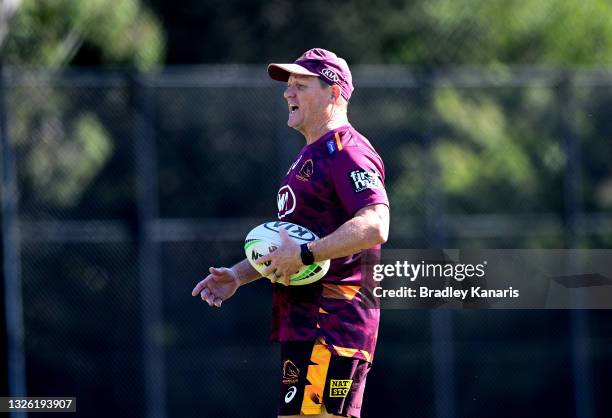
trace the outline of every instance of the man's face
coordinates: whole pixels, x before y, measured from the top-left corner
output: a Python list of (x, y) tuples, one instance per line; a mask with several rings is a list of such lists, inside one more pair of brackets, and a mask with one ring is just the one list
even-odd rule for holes
[(322, 87), (317, 77), (313, 76), (303, 76), (291, 74), (288, 81), (284, 96), (288, 103), (289, 115), (287, 125), (303, 133), (313, 129), (317, 129), (326, 122), (329, 117), (330, 92), (328, 88)]

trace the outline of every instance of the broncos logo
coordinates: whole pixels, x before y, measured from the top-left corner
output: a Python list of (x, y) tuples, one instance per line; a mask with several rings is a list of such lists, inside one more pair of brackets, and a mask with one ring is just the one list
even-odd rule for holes
[(290, 360), (287, 360), (283, 363), (282, 380), (284, 384), (293, 384), (297, 383), (299, 377), (300, 371), (294, 363)]

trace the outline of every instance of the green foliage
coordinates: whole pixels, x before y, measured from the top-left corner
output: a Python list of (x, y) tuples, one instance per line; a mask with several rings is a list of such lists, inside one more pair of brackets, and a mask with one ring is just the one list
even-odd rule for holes
[(23, 64), (59, 68), (69, 64), (79, 49), (85, 45), (100, 51), (103, 64), (130, 64), (141, 69), (147, 69), (160, 62), (164, 57), (165, 40), (158, 20), (149, 10), (142, 6), (140, 0), (113, 0), (111, 4), (105, 0), (90, 0), (84, 1), (62, 0), (47, 1), (31, 0), (23, 0), (10, 22), (9, 32), (3, 46), (5, 61), (14, 64)]
[(82, 193), (90, 184), (92, 180), (109, 158), (112, 152), (112, 144), (105, 129), (95, 115), (88, 113), (74, 119), (75, 126), (69, 128), (68, 132), (64, 132), (63, 127), (56, 129), (45, 129), (42, 136), (28, 155), (26, 165), (26, 172), (31, 175), (35, 192), (41, 201), (54, 206), (65, 207), (73, 206)]
[(497, 103), (491, 97), (483, 96), (474, 98), (462, 97), (456, 90), (444, 89), (437, 92), (434, 105), (442, 121), (446, 123), (457, 136), (452, 140), (441, 138), (436, 150), (436, 155), (440, 165), (443, 185), (448, 192), (462, 194), (477, 190), (478, 184), (487, 183), (503, 182), (523, 191), (534, 187), (537, 183), (536, 173), (516, 138), (511, 135), (507, 117)]
[[(94, 61), (103, 64), (128, 65), (140, 70), (150, 69), (162, 61), (165, 48), (165, 41), (159, 21), (139, 0), (90, 0), (84, 1), (62, 0), (45, 1), (25, 0), (17, 2), (4, 39), (0, 39), (4, 63), (14, 65), (35, 66), (59, 70), (73, 63), (81, 50), (96, 50)], [(79, 111), (70, 99), (70, 91), (61, 92), (44, 83), (38, 84), (34, 76), (33, 85), (13, 90), (14, 97), (10, 98), (13, 127), (12, 139), (22, 156), (18, 163), (22, 177), (39, 203), (63, 208), (74, 207), (111, 157), (113, 152), (112, 139), (96, 111)]]
[(185, 0), (179, 9), (173, 0), (150, 0), (164, 17), (168, 29), (171, 63), (216, 62), (250, 62), (255, 63), (294, 58), (306, 49), (316, 46), (337, 51), (353, 63), (425, 65), (431, 67), (442, 65), (473, 65), (495, 67), (509, 65), (560, 65), (564, 66), (605, 65), (612, 63), (612, 4), (604, 0), (565, 1), (551, 0), (375, 0), (314, 0), (298, 2), (292, 0), (250, 1), (237, 0), (213, 1)]
[[(367, 63), (399, 64), (436, 70), (461, 64), (496, 71), (502, 79), (513, 65), (541, 65), (559, 67), (608, 65), (612, 60), (612, 5), (605, 1), (560, 2), (552, 0), (456, 0), (404, 1), (390, 0), (345, 2), (339, 0), (209, 1), (185, 0), (179, 8), (172, 0), (147, 1), (164, 20), (168, 51), (158, 19), (138, 0), (102, 1), (45, 1), (23, 0), (11, 22), (9, 35), (3, 44), (8, 63), (34, 64), (57, 68), (79, 61), (80, 54), (89, 51), (105, 64), (126, 64), (146, 70), (166, 57), (166, 63), (220, 62), (257, 63), (295, 58), (306, 49), (315, 46), (330, 48), (346, 58), (351, 65)], [(492, 88), (462, 88), (449, 84), (402, 90), (389, 88), (381, 95), (368, 97), (368, 88), (360, 86), (361, 76), (355, 72), (356, 95), (351, 108), (351, 120), (376, 143), (394, 144), (384, 158), (389, 169), (390, 188), (396, 213), (423, 214), (427, 193), (440, 186), (446, 210), (451, 213), (564, 213), (563, 183), (568, 160), (561, 128), (564, 115), (557, 85)], [(96, 114), (110, 99), (103, 94), (83, 112), (65, 96), (37, 87), (11, 110), (16, 119), (14, 141), (28, 152), (20, 168), (30, 173), (32, 189), (59, 205), (72, 206), (95, 181), (95, 173), (109, 159), (124, 130), (111, 126), (114, 116), (110, 110), (96, 129), (89, 119), (82, 135), (74, 135), (84, 114)], [(164, 153), (170, 156), (159, 169), (161, 200), (180, 192), (182, 210), (195, 185), (177, 167), (193, 166), (193, 178), (206, 176), (193, 162), (184, 163), (180, 147), (205, 147), (210, 161), (238, 157), (221, 148), (244, 143), (233, 129), (246, 123), (263, 102), (246, 103), (243, 91), (239, 101), (227, 90), (205, 93), (215, 104), (198, 107), (200, 91), (176, 91), (173, 101), (161, 101), (163, 110), (184, 130), (164, 133), (177, 142), (164, 142)], [(612, 203), (606, 133), (612, 130), (603, 109), (612, 105), (605, 95), (591, 101), (594, 92), (576, 93), (576, 133), (585, 152), (584, 206), (606, 211)], [(244, 188), (245, 167), (224, 173), (224, 181), (206, 186), (222, 203)], [(47, 125), (58, 131), (56, 147), (80, 151), (82, 162), (50, 153), (46, 144), (33, 134)], [(205, 213), (217, 211), (223, 204), (203, 197), (189, 206)], [(83, 143), (73, 142), (85, 135), (100, 147), (99, 160)], [(105, 185), (109, 190), (94, 189), (92, 195), (115, 197), (118, 189)], [(250, 112), (230, 117), (227, 109), (230, 102)], [(64, 170), (79, 176), (75, 184), (58, 180)], [(200, 138), (212, 134), (221, 140), (211, 147)], [(394, 69), (379, 70), (382, 78), (393, 79)], [(273, 127), (277, 123), (275, 112), (265, 111)], [(91, 165), (91, 170), (75, 169), (75, 164)], [(269, 206), (263, 201), (257, 204), (261, 214)], [(191, 118), (207, 124), (182, 122)], [(255, 156), (253, 164), (264, 164)], [(468, 75), (478, 79), (477, 71)]]
[(397, 8), (382, 36), (382, 42), (394, 46), (385, 51), (385, 58), (391, 62), (434, 65), (461, 64), (496, 66), (501, 64), (558, 65), (568, 66), (587, 65), (604, 65), (612, 62), (612, 3), (600, 0), (588, 0), (577, 2), (561, 2), (554, 0), (523, 0), (501, 1), (479, 0), (431, 0), (410, 7), (404, 6)]

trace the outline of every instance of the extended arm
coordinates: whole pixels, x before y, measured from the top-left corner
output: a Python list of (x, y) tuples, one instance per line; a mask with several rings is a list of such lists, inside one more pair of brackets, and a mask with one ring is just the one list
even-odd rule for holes
[(231, 268), (236, 275), (240, 285), (246, 284), (256, 280), (262, 277), (258, 271), (254, 269), (246, 258), (236, 264)]
[(221, 267), (219, 268), (210, 267), (208, 276), (197, 284), (192, 291), (192, 296), (196, 296), (199, 294), (201, 298), (211, 306), (220, 307), (222, 302), (230, 298), (240, 286), (251, 282), (261, 277), (261, 276), (250, 264), (246, 258), (230, 268)]

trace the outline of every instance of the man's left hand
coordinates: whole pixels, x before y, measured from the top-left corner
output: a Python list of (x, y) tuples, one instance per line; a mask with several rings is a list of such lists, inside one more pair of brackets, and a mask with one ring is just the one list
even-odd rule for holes
[(279, 232), (281, 243), (279, 247), (275, 250), (257, 260), (257, 264), (263, 264), (269, 261), (271, 262), (263, 272), (263, 276), (268, 278), (274, 283), (278, 281), (285, 285), (289, 285), (289, 278), (298, 272), (303, 265), (301, 259), (300, 252), (300, 248), (295, 241), (290, 238), (288, 232), (284, 229), (280, 229)]

